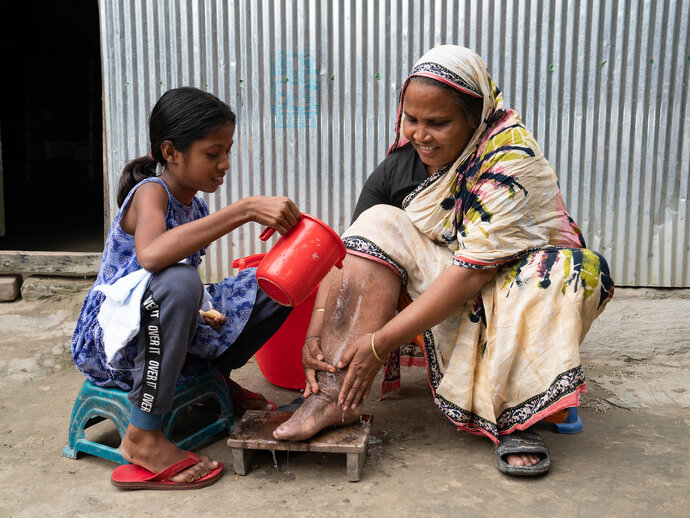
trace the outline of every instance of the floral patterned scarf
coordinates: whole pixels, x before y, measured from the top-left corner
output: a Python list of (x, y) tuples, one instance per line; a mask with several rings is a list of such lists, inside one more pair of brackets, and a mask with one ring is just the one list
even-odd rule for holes
[(427, 52), (416, 64), (402, 88), (396, 123), (395, 139), (389, 153), (409, 143), (403, 134), (404, 121), (403, 106), (405, 92), (411, 77), (420, 76), (434, 79), (451, 86), (466, 94), (483, 99), (481, 122), (458, 158), (450, 165), (436, 172), (406, 198), (403, 206), (416, 227), (434, 241), (446, 243), (454, 254), (453, 263), (467, 268), (490, 268), (513, 260), (530, 251), (549, 245), (575, 247), (584, 247), (580, 231), (566, 210), (554, 171), (515, 111), (504, 108), (502, 94), (493, 82), (481, 57), (471, 50), (460, 46), (444, 45)]

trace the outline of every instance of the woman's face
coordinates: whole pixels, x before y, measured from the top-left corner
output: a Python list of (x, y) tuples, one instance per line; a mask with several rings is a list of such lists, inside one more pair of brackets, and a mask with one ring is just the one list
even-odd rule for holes
[(403, 110), (405, 118), (403, 124), (403, 133), (418, 153), (430, 175), (457, 158), (469, 142), (473, 132), (466, 121), (462, 108), (457, 103), (450, 93), (446, 92), (443, 88), (419, 81), (412, 81), (408, 84), (404, 96)]

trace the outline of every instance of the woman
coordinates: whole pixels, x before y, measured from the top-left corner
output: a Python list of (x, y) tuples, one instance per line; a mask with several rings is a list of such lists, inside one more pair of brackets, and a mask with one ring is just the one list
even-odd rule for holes
[[(422, 56), (403, 85), (394, 141), (386, 158), (367, 181), (356, 210), (356, 220), (342, 236), (349, 253), (342, 272), (333, 272), (322, 284), (304, 350), (308, 398), (292, 418), (273, 432), (277, 439), (305, 439), (327, 426), (356, 420), (377, 372), (387, 357), (384, 390), (398, 387), (398, 365), (425, 362), (434, 399), (444, 415), (461, 429), (488, 437), (495, 442), (497, 467), (503, 472), (520, 475), (544, 474), (551, 467), (547, 448), (529, 427), (549, 415), (577, 404), (586, 384), (579, 358), (579, 343), (612, 294), (613, 287), (604, 258), (585, 248), (581, 233), (565, 209), (555, 173), (514, 111), (504, 108), (501, 92), (493, 83), (480, 56), (467, 48), (441, 45)], [(421, 356), (406, 344), (420, 334)], [(412, 301), (396, 315), (399, 300)]]

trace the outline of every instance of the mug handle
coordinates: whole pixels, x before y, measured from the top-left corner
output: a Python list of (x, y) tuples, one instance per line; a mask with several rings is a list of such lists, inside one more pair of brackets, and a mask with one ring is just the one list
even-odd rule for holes
[(269, 239), (275, 232), (276, 230), (270, 227), (265, 228), (259, 236), (259, 240), (265, 241)]

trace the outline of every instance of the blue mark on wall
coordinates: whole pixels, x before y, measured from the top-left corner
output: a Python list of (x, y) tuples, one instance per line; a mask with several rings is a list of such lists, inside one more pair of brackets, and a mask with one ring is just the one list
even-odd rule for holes
[(273, 115), (275, 128), (319, 127), (320, 97), (319, 77), (316, 56), (303, 51), (277, 51), (273, 64)]

